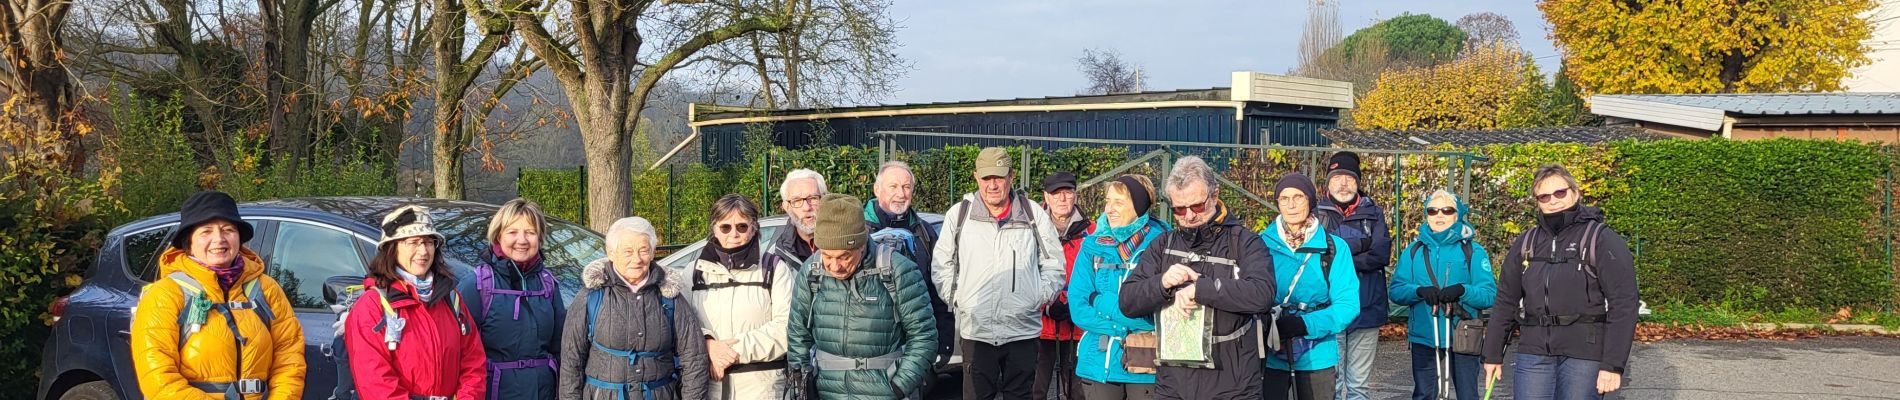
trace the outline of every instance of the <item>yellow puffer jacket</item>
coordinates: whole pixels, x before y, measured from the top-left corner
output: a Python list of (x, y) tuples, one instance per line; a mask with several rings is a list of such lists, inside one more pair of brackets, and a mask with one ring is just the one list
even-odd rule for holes
[[(132, 320), (131, 350), (141, 392), (146, 398), (220, 400), (226, 398), (223, 392), (209, 393), (194, 387), (192, 383), (229, 383), (244, 379), (263, 379), (269, 399), (296, 399), (301, 397), (307, 368), (303, 352), (304, 339), (301, 327), (284, 292), (275, 280), (265, 275), (263, 260), (247, 248), (242, 249), (243, 271), (236, 286), (220, 292), (215, 273), (190, 259), (184, 251), (174, 248), (166, 251), (160, 258), (159, 279), (144, 288)], [(252, 280), (260, 280), (258, 287), (263, 293), (259, 307), (269, 306), (274, 319), (267, 327), (257, 310), (232, 310), (236, 331), (249, 340), (243, 346), (241, 376), (236, 340), (225, 316), (217, 311), (207, 312), (202, 326), (181, 345), (178, 336), (189, 328), (180, 326), (180, 315), (186, 307), (187, 296), (179, 283), (166, 277), (175, 272), (183, 272), (206, 288), (204, 296), (210, 302), (244, 301), (250, 297), (244, 292)], [(263, 400), (261, 395), (245, 395), (245, 400)]]

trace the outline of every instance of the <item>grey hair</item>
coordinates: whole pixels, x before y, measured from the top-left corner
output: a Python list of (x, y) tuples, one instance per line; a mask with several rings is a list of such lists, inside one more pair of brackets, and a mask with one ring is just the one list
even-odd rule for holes
[(1428, 196), (1426, 203), (1428, 204), (1441, 198), (1446, 198), (1451, 200), (1455, 205), (1460, 199), (1454, 194), (1444, 189), (1437, 189)]
[(605, 237), (605, 245), (607, 249), (618, 249), (624, 244), (619, 243), (620, 237), (626, 234), (641, 234), (646, 235), (650, 246), (657, 249), (658, 237), (656, 229), (648, 220), (642, 217), (626, 217), (615, 221), (609, 228)]
[(1535, 172), (1529, 193), (1534, 200), (1536, 193), (1536, 186), (1544, 180), (1553, 176), (1561, 177), (1575, 195), (1581, 196), (1582, 192), (1577, 181), (1571, 173), (1565, 168), (1557, 164), (1546, 164), (1537, 168)]
[(801, 179), (813, 179), (818, 189), (818, 195), (823, 195), (829, 193), (824, 177), (816, 171), (809, 169), (797, 169), (789, 172), (781, 183), (779, 193), (781, 200), (791, 200), (785, 197), (792, 182)]
[(905, 162), (897, 160), (891, 160), (881, 164), (878, 169), (874, 185), (882, 184), (882, 175), (887, 171), (893, 169), (902, 169), (912, 180), (915, 185), (915, 176), (909, 164)]
[(1175, 161), (1172, 169), (1166, 179), (1167, 187), (1169, 191), (1185, 190), (1190, 183), (1198, 182), (1203, 184), (1209, 189), (1209, 194), (1218, 189), (1218, 184), (1213, 170), (1204, 160), (1197, 156), (1187, 156)]

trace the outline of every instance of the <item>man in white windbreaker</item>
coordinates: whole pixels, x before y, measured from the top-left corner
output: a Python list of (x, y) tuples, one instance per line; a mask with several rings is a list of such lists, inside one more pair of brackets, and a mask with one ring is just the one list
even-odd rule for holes
[(1021, 192), (1012, 190), (1013, 175), (1009, 154), (1002, 147), (983, 148), (976, 159), (974, 174), (979, 189), (944, 212), (945, 219), (932, 255), (932, 281), (954, 308), (965, 370), (964, 399), (1030, 399), (1037, 363), (1037, 339), (1041, 332), (1041, 308), (1053, 300), (1064, 287), (1064, 256), (1051, 218), (1044, 209)]

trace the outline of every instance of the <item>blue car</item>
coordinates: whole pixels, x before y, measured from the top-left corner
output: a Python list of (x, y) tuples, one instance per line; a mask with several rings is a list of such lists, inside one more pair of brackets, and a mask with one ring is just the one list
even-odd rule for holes
[[(475, 202), (395, 197), (333, 197), (278, 200), (240, 204), (240, 214), (257, 229), (246, 245), (266, 261), (267, 273), (282, 285), (304, 330), (308, 373), (302, 399), (326, 399), (332, 396), (338, 369), (330, 357), (332, 340), (337, 286), (360, 283), (376, 247), (381, 217), (404, 204), (430, 207), (438, 230), (446, 237), (445, 262), (455, 269), (472, 269), (487, 250), (485, 235), (488, 222), (499, 207)], [(81, 286), (70, 294), (55, 301), (51, 308), (56, 321), (44, 349), (36, 400), (85, 400), (142, 399), (129, 352), (131, 312), (144, 285), (156, 279), (156, 262), (180, 216), (174, 212), (125, 224), (110, 230)], [(543, 256), (561, 283), (564, 304), (578, 291), (580, 270), (585, 263), (605, 256), (602, 236), (582, 226), (551, 218), (543, 242)]]

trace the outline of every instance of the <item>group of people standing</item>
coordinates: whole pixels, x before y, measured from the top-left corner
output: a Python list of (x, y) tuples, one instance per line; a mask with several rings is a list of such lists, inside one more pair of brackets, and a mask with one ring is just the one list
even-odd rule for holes
[[(1365, 399), (1379, 334), (1391, 303), (1407, 307), (1414, 399), (1472, 399), (1501, 374), (1507, 342), (1517, 334), (1513, 390), (1518, 399), (1594, 399), (1620, 388), (1634, 331), (1637, 297), (1630, 251), (1596, 208), (1580, 205), (1581, 189), (1562, 166), (1542, 166), (1533, 177), (1538, 224), (1513, 241), (1499, 270), (1479, 242), (1464, 200), (1442, 189), (1427, 196), (1415, 240), (1395, 248), (1385, 212), (1361, 190), (1359, 156), (1343, 151), (1332, 156), (1324, 186), (1297, 172), (1282, 176), (1272, 188), (1278, 214), (1259, 232), (1226, 206), (1215, 170), (1197, 156), (1178, 159), (1160, 184), (1143, 175), (1125, 175), (1104, 181), (1100, 215), (1090, 218), (1078, 208), (1076, 176), (1065, 172), (1043, 178), (1041, 203), (1018, 190), (1009, 154), (999, 147), (981, 150), (971, 175), (978, 188), (950, 206), (938, 228), (910, 207), (916, 178), (902, 161), (880, 165), (870, 201), (829, 192), (823, 175), (803, 168), (786, 174), (777, 194), (788, 225), (768, 240), (761, 236), (761, 206), (741, 195), (727, 195), (712, 203), (705, 245), (683, 270), (653, 264), (660, 237), (650, 221), (636, 216), (614, 222), (605, 234), (605, 257), (582, 267), (579, 292), (563, 304), (558, 281), (540, 252), (547, 219), (533, 203), (518, 199), (504, 204), (489, 223), (482, 265), (459, 271), (447, 267), (429, 209), (409, 205), (388, 212), (361, 294), (338, 321), (339, 399), (913, 399), (930, 390), (953, 347), (961, 350), (964, 399)], [(171, 248), (160, 257), (161, 279), (146, 288), (134, 317), (132, 342), (141, 392), (152, 398), (290, 399), (299, 397), (306, 371), (302, 332), (285, 296), (255, 253), (241, 246), (252, 234), (229, 195), (206, 191), (186, 201)], [(1204, 329), (1161, 329), (1166, 312), (1203, 316)], [(1162, 342), (1193, 339), (1206, 346), (1198, 356), (1162, 355)], [(1173, 224), (1152, 212), (1165, 199)]]

